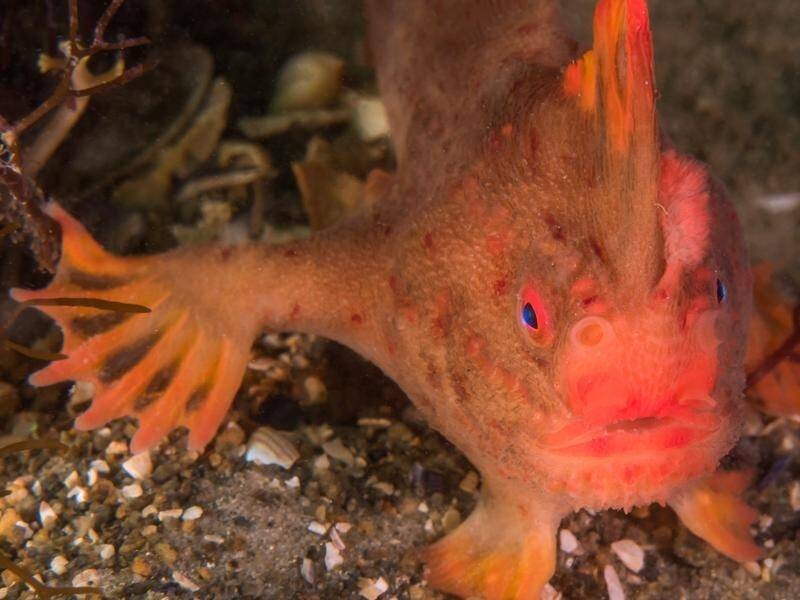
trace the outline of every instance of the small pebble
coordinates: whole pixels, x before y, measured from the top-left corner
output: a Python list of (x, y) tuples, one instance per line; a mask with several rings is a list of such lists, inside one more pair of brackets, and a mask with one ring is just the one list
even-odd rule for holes
[(80, 476), (77, 471), (73, 470), (67, 477), (64, 481), (64, 485), (67, 489), (71, 489), (75, 487), (79, 484), (81, 480)]
[(208, 534), (203, 537), (204, 541), (218, 545), (222, 545), (225, 541), (223, 537), (216, 535)]
[(380, 418), (364, 417), (358, 419), (357, 424), (361, 427), (372, 427), (380, 429), (384, 429), (388, 428), (392, 425), (392, 421), (385, 418)]
[(104, 544), (100, 546), (99, 555), (102, 560), (107, 561), (114, 557), (116, 553), (116, 550), (114, 546), (110, 544)]
[(62, 555), (56, 555), (50, 562), (50, 568), (54, 574), (58, 575), (62, 575), (67, 572), (67, 567), (69, 563), (68, 559)]
[(172, 573), (172, 579), (182, 588), (188, 591), (192, 592), (196, 592), (200, 590), (200, 587), (185, 575), (177, 570)]
[(327, 526), (317, 521), (312, 521), (308, 526), (308, 530), (319, 535), (325, 535), (328, 530)]
[(121, 440), (115, 440), (110, 443), (106, 449), (106, 454), (111, 456), (118, 455), (122, 455), (128, 453), (128, 445), (125, 441)]
[(158, 521), (162, 522), (173, 519), (179, 519), (183, 514), (183, 509), (179, 508), (165, 510), (158, 512)]
[(322, 448), (326, 454), (335, 460), (339, 461), (348, 466), (353, 466), (355, 458), (351, 450), (344, 445), (340, 438), (336, 438), (322, 444)]
[(157, 515), (159, 511), (158, 511), (157, 507), (151, 504), (142, 509), (142, 516), (143, 518), (147, 518), (154, 515)]
[(604, 567), (604, 578), (606, 583), (609, 600), (625, 600), (625, 593), (618, 575), (613, 566), (609, 564)]
[(123, 468), (132, 478), (139, 480), (145, 479), (151, 475), (153, 470), (153, 464), (149, 451), (145, 451), (133, 456), (121, 464)]
[(321, 454), (314, 459), (313, 464), (315, 470), (319, 471), (328, 470), (330, 467), (330, 460), (326, 454)]
[(791, 506), (794, 511), (800, 511), (800, 481), (794, 481), (790, 487), (789, 496), (789, 502)]
[(756, 578), (759, 578), (761, 575), (761, 567), (757, 561), (749, 561), (747, 562), (741, 563), (741, 566), (751, 575)]
[(185, 521), (193, 521), (199, 519), (203, 514), (203, 509), (199, 506), (195, 505), (185, 510), (181, 518)]
[(315, 578), (314, 565), (312, 560), (306, 557), (302, 560), (300, 572), (304, 580), (310, 584), (315, 584)]
[(304, 381), (304, 386), (308, 399), (311, 404), (320, 404), (324, 402), (327, 396), (327, 388), (320, 378), (312, 375), (313, 376), (306, 377)]
[(72, 586), (77, 587), (96, 586), (100, 581), (100, 573), (95, 569), (90, 568), (83, 571), (74, 576), (71, 582)]
[(362, 97), (357, 100), (353, 109), (353, 125), (360, 139), (366, 142), (371, 142), (389, 135), (389, 129), (388, 118), (385, 106), (380, 98), (374, 97)]
[(331, 541), (339, 551), (343, 551), (346, 546), (338, 532), (336, 528), (331, 528), (329, 531)]
[(285, 484), (288, 488), (292, 489), (296, 489), (300, 487), (300, 481), (298, 476), (295, 476), (284, 482), (286, 483)]
[(569, 529), (563, 528), (559, 532), (559, 543), (561, 550), (567, 554), (572, 554), (579, 548), (580, 544), (574, 534)]
[(324, 560), (326, 568), (329, 571), (335, 568), (343, 563), (343, 558), (338, 550), (332, 542), (326, 542), (325, 547), (325, 556)]
[(135, 556), (131, 564), (131, 569), (135, 575), (145, 578), (149, 578), (152, 572), (152, 568), (148, 562), (140, 556)]
[(373, 580), (365, 578), (359, 581), (359, 595), (368, 600), (375, 600), (388, 590), (388, 584), (383, 577), (379, 577), (377, 580)]
[(106, 474), (110, 473), (110, 468), (107, 462), (101, 459), (96, 459), (98, 460), (94, 460), (90, 463), (90, 467), (96, 471), (101, 474)]
[(90, 400), (94, 397), (95, 387), (91, 382), (85, 381), (80, 381), (75, 383), (70, 387), (69, 394), (69, 405), (72, 406), (86, 402)]
[(644, 551), (637, 543), (629, 539), (622, 539), (611, 544), (611, 549), (618, 557), (623, 564), (630, 570), (635, 573), (640, 572), (644, 565)]
[(371, 487), (379, 491), (383, 494), (387, 496), (393, 495), (395, 491), (395, 487), (390, 483), (381, 481), (378, 481), (373, 483)]
[(67, 498), (74, 498), (77, 504), (88, 502), (89, 498), (89, 493), (87, 489), (81, 486), (77, 486), (69, 490), (67, 494)]
[(143, 494), (143, 490), (140, 484), (136, 483), (128, 485), (122, 487), (122, 495), (126, 498), (131, 499), (140, 498)]
[(56, 523), (58, 516), (52, 507), (46, 501), (42, 501), (39, 506), (39, 520), (41, 524), (45, 529), (49, 529)]
[(335, 525), (336, 530), (342, 534), (346, 534), (352, 527), (351, 523), (345, 522), (337, 522)]
[(97, 482), (99, 478), (98, 472), (94, 469), (90, 468), (87, 472), (85, 477), (86, 483), (89, 487), (93, 487)]
[(448, 533), (454, 530), (461, 522), (461, 515), (459, 511), (453, 507), (450, 507), (444, 514), (442, 518), (442, 526), (445, 532)]
[(541, 593), (540, 600), (561, 600), (562, 596), (552, 585), (548, 583), (544, 587)]
[(469, 471), (464, 478), (460, 481), (459, 487), (461, 490), (471, 494), (474, 494), (477, 490), (479, 482), (479, 478), (478, 474), (474, 471)]

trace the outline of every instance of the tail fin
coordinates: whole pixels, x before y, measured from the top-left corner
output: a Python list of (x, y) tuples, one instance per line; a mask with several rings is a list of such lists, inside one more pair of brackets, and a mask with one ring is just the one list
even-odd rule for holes
[[(96, 394), (90, 408), (76, 419), (76, 428), (87, 429), (98, 427), (115, 418), (133, 414), (141, 424), (130, 446), (134, 453), (150, 447), (177, 426), (189, 428), (189, 447), (201, 450), (214, 435), (235, 394), (249, 359), (249, 349), (257, 325), (241, 314), (229, 314), (219, 308), (224, 299), (216, 297), (210, 282), (194, 276), (199, 270), (188, 263), (178, 264), (168, 255), (126, 258), (107, 253), (89, 234), (84, 227), (54, 203), (47, 210), (62, 228), (62, 257), (52, 283), (42, 290), (13, 289), (12, 295), (17, 301), (32, 303), (56, 320), (63, 330), (65, 360), (54, 362), (31, 376), (31, 384), (42, 386), (72, 379), (92, 381)], [(112, 310), (115, 303), (144, 305), (150, 312), (120, 312)]]

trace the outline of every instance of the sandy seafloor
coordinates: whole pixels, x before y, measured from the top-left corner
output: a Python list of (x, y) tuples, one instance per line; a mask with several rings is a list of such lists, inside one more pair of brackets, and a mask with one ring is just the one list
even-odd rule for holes
[[(78, 434), (69, 428), (78, 406), (66, 407), (68, 385), (36, 391), (23, 382), (33, 365), (4, 349), (0, 354), (0, 434), (59, 436), (73, 448), (64, 456), (39, 452), (0, 460), (0, 481), (17, 484), (0, 518), (0, 549), (49, 582), (95, 581), (110, 598), (352, 598), (381, 577), (389, 586), (380, 598), (442, 598), (426, 587), (415, 551), (467, 516), (475, 502), (475, 479), (465, 458), (421, 421), (398, 389), (374, 368), (335, 344), (299, 336), (270, 336), (257, 343), (254, 352), (271, 371), (249, 371), (230, 418), (239, 425), (228, 430), (200, 456), (187, 454), (179, 432), (153, 453), (153, 472), (140, 483), (142, 496), (126, 500), (120, 491), (136, 483), (121, 467), (133, 424), (119, 421), (98, 432)], [(775, 261), (787, 291), (800, 291), (800, 207), (800, 5), (797, 1), (657, 0), (651, 3), (662, 125), (678, 147), (708, 162), (729, 189), (740, 213), (754, 260)], [(628, 598), (700, 599), (787, 599), (800, 597), (800, 514), (790, 506), (790, 491), (800, 477), (800, 425), (752, 414), (746, 435), (725, 462), (757, 468), (759, 485), (747, 495), (763, 516), (756, 529), (769, 559), (747, 569), (719, 555), (684, 529), (670, 511), (654, 505), (632, 512), (576, 513), (563, 522), (581, 546), (570, 554), (560, 550), (552, 586), (567, 599), (602, 598), (607, 594), (602, 570), (610, 563), (618, 573)], [(129, 0), (116, 25), (128, 35), (152, 35), (156, 54), (176, 42), (205, 45), (234, 92), (224, 138), (242, 138), (235, 125), (239, 117), (266, 112), (277, 66), (292, 53), (306, 49), (333, 49), (346, 59), (346, 84), (359, 92), (373, 89), (372, 74), (358, 62), (362, 27), (357, 2), (170, 2)], [(129, 253), (174, 245), (169, 226), (197, 220), (197, 209), (108, 202), (115, 181), (100, 186), (103, 175), (138, 153), (166, 123), (154, 121), (157, 112), (174, 119), (182, 87), (146, 79), (94, 100), (88, 114), (42, 175), (40, 182), (90, 225), (101, 240)], [(33, 70), (33, 50), (47, 38), (37, 26), (45, 16), (27, 7), (17, 15), (11, 62), (0, 71), (0, 111), (14, 117), (40, 100), (48, 84)], [(288, 164), (302, 157), (309, 134), (280, 135), (263, 143), (280, 173), (270, 192), (266, 221), (282, 226), (303, 224), (303, 216)], [(289, 471), (247, 463), (241, 458), (243, 434), (264, 423), (288, 431), (301, 456)], [(40, 285), (46, 280), (33, 272), (21, 249), (7, 244), (2, 253), (2, 285)], [(56, 350), (59, 335), (45, 322), (28, 315), (12, 331), (16, 339)], [(644, 568), (634, 575), (610, 549), (610, 544), (627, 537), (645, 550)], [(325, 545), (340, 541), (308, 529), (312, 524), (339, 524), (342, 564), (327, 570)], [(0, 583), (0, 598), (33, 598), (5, 572)], [(341, 439), (351, 456), (324, 459), (320, 441)], [(592, 2), (580, 0), (568, 16), (585, 33)], [(57, 525), (46, 531), (37, 522), (42, 499), (58, 513)], [(202, 507), (201, 518), (186, 522), (161, 511)], [(371, 166), (387, 162), (385, 150), (357, 146)], [(105, 460), (110, 470), (87, 483), (92, 461)], [(330, 140), (346, 135), (341, 125), (316, 132)], [(51, 569), (57, 555), (67, 559), (60, 576)], [(86, 1), (80, 5), (88, 14), (104, 3)], [(364, 427), (364, 418), (379, 418), (380, 426)], [(86, 502), (77, 502), (74, 489), (84, 488)], [(246, 197), (233, 212), (247, 215)], [(64, 21), (56, 9), (53, 31)]]

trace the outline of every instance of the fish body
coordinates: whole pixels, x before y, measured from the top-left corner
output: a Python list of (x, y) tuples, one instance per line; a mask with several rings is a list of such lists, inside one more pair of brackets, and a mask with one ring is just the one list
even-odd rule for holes
[(98, 388), (93, 404), (76, 425), (88, 429), (128, 414), (141, 421), (131, 449), (145, 450), (178, 425), (189, 428), (189, 446), (201, 449), (214, 435), (239, 384), (253, 337), (263, 328), (317, 333), (347, 344), (378, 365), (401, 386), (430, 423), (465, 453), (484, 477), (478, 508), (459, 528), (425, 552), (432, 585), (465, 597), (536, 598), (555, 569), (555, 532), (561, 518), (576, 508), (626, 508), (655, 501), (671, 504), (690, 529), (736, 560), (752, 560), (761, 554), (747, 531), (756, 514), (738, 498), (748, 480), (742, 473), (713, 473), (739, 435), (744, 381), (743, 362), (751, 294), (750, 273), (736, 215), (721, 188), (702, 165), (680, 154), (659, 134), (649, 21), (644, 0), (601, 0), (596, 8), (593, 48), (582, 55), (559, 23), (555, 3), (548, 0), (385, 2), (368, 0), (366, 7), (371, 46), (396, 145), (397, 173), (373, 172), (365, 185), (366, 209), (346, 221), (305, 240), (274, 246), (185, 248), (155, 257), (115, 257), (102, 250), (79, 224), (56, 206), (49, 207), (63, 231), (63, 256), (54, 281), (42, 291), (15, 290), (17, 300), (84, 296), (149, 306), (151, 313), (117, 317), (90, 307), (43, 307), (64, 327), (64, 359), (31, 377), (38, 386), (66, 379), (87, 379)]

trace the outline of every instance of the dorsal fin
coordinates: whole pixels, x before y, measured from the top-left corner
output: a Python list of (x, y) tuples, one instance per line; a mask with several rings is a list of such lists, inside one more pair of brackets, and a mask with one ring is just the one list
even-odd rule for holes
[(646, 0), (600, 0), (595, 10), (593, 48), (567, 67), (564, 76), (564, 88), (567, 94), (575, 97), (582, 112), (594, 120), (598, 144), (598, 161), (603, 177), (607, 205), (601, 209), (606, 212), (607, 225), (617, 230), (626, 229), (629, 233), (622, 237), (618, 254), (619, 268), (624, 271), (626, 280), (634, 287), (654, 283), (663, 266), (663, 245), (660, 231), (657, 203), (660, 148), (655, 107), (655, 89), (652, 42)]

